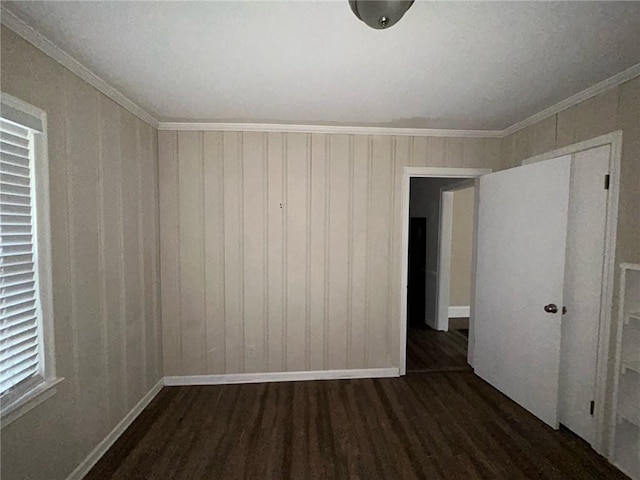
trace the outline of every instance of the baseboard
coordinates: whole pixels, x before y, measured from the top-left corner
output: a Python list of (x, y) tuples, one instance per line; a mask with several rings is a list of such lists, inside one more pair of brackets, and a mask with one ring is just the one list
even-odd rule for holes
[(81, 480), (91, 469), (109, 449), (161, 390), (164, 384), (162, 377), (158, 382), (125, 416), (78, 466), (73, 471), (65, 480)]
[(233, 384), (279, 382), (346, 379), (374, 378), (399, 377), (399, 368), (393, 368), (361, 369), (333, 370), (313, 371), (281, 372), (230, 374), (182, 376), (168, 376), (164, 378), (164, 385), (171, 386), (204, 385)]
[(451, 318), (456, 318), (469, 317), (470, 315), (470, 306), (450, 306), (448, 309), (448, 317)]

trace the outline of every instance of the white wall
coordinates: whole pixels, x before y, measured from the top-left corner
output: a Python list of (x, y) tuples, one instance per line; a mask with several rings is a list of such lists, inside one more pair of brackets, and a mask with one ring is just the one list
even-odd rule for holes
[(11, 424), (2, 427), (1, 474), (2, 479), (56, 480), (66, 478), (89, 453), (162, 376), (159, 299), (159, 259), (156, 131), (3, 26), (1, 32), (1, 87), (3, 91), (47, 111), (48, 121), (53, 291), (57, 374), (64, 378), (56, 394)]
[(398, 366), (400, 279), (400, 180), (403, 166), (497, 167), (499, 139), (425, 138), (354, 135), (296, 134), (248, 132), (159, 132), (159, 137), (163, 325), (165, 375), (178, 375), (387, 367)]

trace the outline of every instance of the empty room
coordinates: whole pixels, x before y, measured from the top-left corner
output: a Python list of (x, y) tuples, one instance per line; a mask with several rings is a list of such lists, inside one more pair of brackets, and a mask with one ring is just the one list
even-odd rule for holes
[(0, 476), (1, 480), (454, 479), (640, 479), (640, 2), (434, 1), (0, 1)]

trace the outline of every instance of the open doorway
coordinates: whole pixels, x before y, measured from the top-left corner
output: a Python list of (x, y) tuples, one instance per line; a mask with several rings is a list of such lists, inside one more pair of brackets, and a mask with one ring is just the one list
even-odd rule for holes
[(487, 170), (450, 169), (446, 172), (428, 172), (441, 169), (420, 169), (424, 171), (409, 176), (408, 195), (406, 213), (407, 232), (406, 253), (407, 292), (405, 313), (407, 318), (406, 341), (406, 372), (420, 372), (466, 370), (470, 368), (467, 362), (472, 275), (474, 212), (474, 178)]

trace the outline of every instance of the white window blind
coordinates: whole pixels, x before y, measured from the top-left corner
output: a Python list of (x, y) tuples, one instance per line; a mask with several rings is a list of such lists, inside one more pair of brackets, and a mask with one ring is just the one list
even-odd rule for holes
[(31, 130), (0, 118), (0, 397), (5, 398), (29, 388), (43, 380), (40, 310), (38, 294), (36, 230), (33, 159), (33, 135)]

